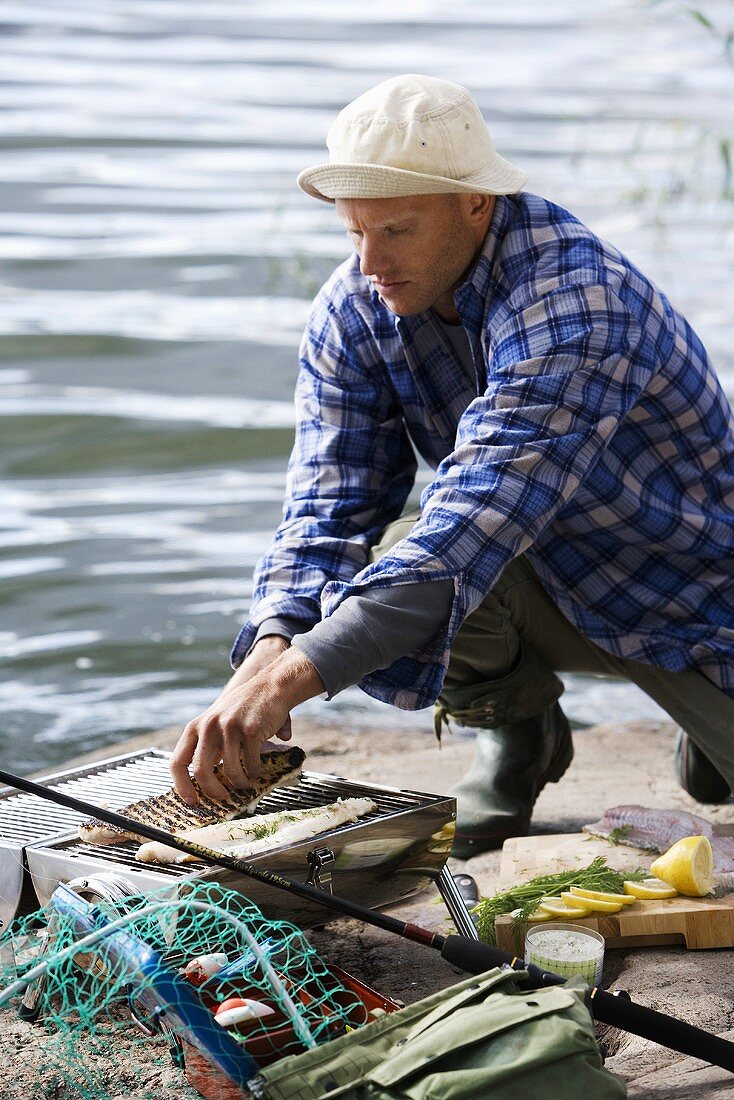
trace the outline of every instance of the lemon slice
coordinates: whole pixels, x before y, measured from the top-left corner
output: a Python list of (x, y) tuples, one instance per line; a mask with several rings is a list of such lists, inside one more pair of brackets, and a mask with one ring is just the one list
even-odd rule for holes
[(634, 899), (622, 894), (594, 890), (575, 886), (570, 886), (570, 892), (574, 895), (583, 898), (593, 902), (600, 901), (621, 904), (633, 904)]
[[(562, 890), (558, 896), (563, 901), (565, 901), (567, 905), (573, 905), (573, 909), (589, 909), (591, 904), (586, 898), (578, 898), (568, 890)], [(552, 898), (551, 901), (556, 901), (556, 898)]]
[(628, 903), (635, 900), (627, 897), (622, 900), (613, 902), (594, 898), (589, 898), (572, 893), (570, 892), (564, 892), (560, 895), (564, 902), (569, 905), (583, 908), (588, 906), (592, 912), (609, 913), (614, 913), (618, 912)]
[(549, 897), (542, 900), (538, 909), (552, 916), (567, 919), (574, 919), (590, 915), (592, 911), (590, 907), (579, 908), (574, 906), (567, 905), (560, 897)]
[[(532, 923), (545, 921), (549, 920), (549, 916), (550, 915), (537, 908), (532, 914), (525, 918), (527, 923)], [(516, 919), (520, 917), (522, 910), (518, 908), (510, 912), (511, 918)]]
[[(590, 902), (586, 899), (580, 897), (568, 891), (564, 891), (560, 894), (560, 898), (565, 904), (574, 908), (583, 909), (590, 908)], [(548, 901), (556, 901), (556, 898), (550, 899), (549, 897)]]
[(697, 835), (683, 838), (675, 843), (671, 848), (653, 862), (650, 869), (652, 874), (685, 895), (697, 897), (703, 896), (711, 892), (714, 884), (712, 847), (708, 837)]
[(673, 887), (656, 878), (648, 878), (641, 882), (627, 881), (623, 882), (623, 888), (627, 894), (639, 899), (650, 900), (669, 898), (677, 895), (678, 891)]

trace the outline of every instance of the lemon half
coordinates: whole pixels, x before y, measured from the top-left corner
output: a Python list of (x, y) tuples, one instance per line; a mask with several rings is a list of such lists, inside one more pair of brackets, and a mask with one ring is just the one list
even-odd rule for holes
[(703, 896), (711, 892), (714, 884), (713, 867), (713, 851), (708, 837), (699, 835), (686, 837), (678, 841), (666, 852), (655, 860), (651, 865), (651, 873), (683, 894), (695, 897)]

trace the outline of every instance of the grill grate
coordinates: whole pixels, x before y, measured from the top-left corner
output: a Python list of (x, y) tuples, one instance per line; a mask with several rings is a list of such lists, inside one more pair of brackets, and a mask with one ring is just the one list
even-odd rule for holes
[[(109, 808), (118, 809), (138, 799), (158, 794), (170, 787), (170, 775), (168, 767), (168, 755), (157, 750), (151, 750), (143, 754), (132, 754), (95, 765), (91, 768), (69, 773), (65, 776), (47, 776), (42, 781), (52, 788)], [(50, 803), (39, 797), (5, 788), (0, 793), (0, 839), (22, 847), (61, 836), (73, 831), (84, 818), (82, 814)], [(52, 782), (55, 778), (63, 781)]]
[(49, 804), (33, 796), (24, 794), (8, 800), (0, 809), (0, 838), (4, 841), (20, 846), (57, 835), (61, 831), (67, 831), (75, 827), (81, 816), (72, 811), (58, 807), (51, 816), (48, 810)]
[[(169, 754), (156, 750), (104, 762), (95, 769), (73, 774), (61, 782), (48, 782), (58, 777), (51, 776), (42, 781), (51, 787), (101, 806), (118, 810), (133, 802), (162, 793), (170, 788)], [(371, 797), (378, 805), (378, 809), (360, 820), (370, 820), (430, 804), (435, 798), (419, 793), (351, 782), (339, 777), (305, 772), (297, 785), (276, 788), (260, 802), (255, 812), (262, 813), (313, 807), (345, 797), (347, 790), (349, 797)], [(66, 835), (74, 831), (85, 816), (63, 807), (56, 806), (37, 796), (14, 792), (6, 787), (0, 794), (0, 838), (23, 846)], [(101, 848), (91, 845), (98, 854)]]
[[(433, 797), (407, 791), (390, 789), (355, 783), (338, 777), (324, 776), (317, 773), (304, 773), (297, 785), (276, 788), (257, 805), (256, 814), (316, 807), (347, 797), (368, 797), (377, 803), (377, 809), (360, 817), (357, 825), (362, 826), (374, 821), (382, 821), (399, 814), (413, 811), (434, 801)], [(139, 845), (137, 841), (126, 841), (118, 844), (92, 845), (74, 837), (54, 845), (55, 849), (73, 857), (89, 857), (127, 868), (141, 868), (135, 860), (135, 853)], [(179, 865), (156, 863), (154, 867), (156, 873), (177, 877), (194, 874), (198, 864)], [(330, 834), (335, 835), (355, 827), (355, 823), (347, 823), (330, 829)]]

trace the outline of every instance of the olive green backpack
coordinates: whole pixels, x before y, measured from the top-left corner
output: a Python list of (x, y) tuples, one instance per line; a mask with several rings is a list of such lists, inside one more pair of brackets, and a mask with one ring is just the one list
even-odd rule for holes
[(305, 1053), (288, 1057), (263, 1070), (250, 1085), (257, 1100), (394, 1100), (397, 1096), (417, 1100), (527, 1100), (536, 1096), (548, 1100), (570, 1100), (581, 1095), (601, 1100), (616, 1100), (627, 1095), (624, 1083), (604, 1069), (585, 1000), (589, 990), (577, 978), (560, 985), (529, 991), (518, 988), (526, 973), (497, 968), (473, 977)]

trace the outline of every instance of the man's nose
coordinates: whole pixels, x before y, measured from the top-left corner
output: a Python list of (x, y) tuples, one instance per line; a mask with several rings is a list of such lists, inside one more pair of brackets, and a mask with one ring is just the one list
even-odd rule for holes
[(360, 260), (360, 270), (363, 275), (368, 276), (372, 276), (381, 272), (385, 267), (385, 259), (384, 250), (374, 238), (369, 237), (365, 234), (362, 239), (359, 252)]

